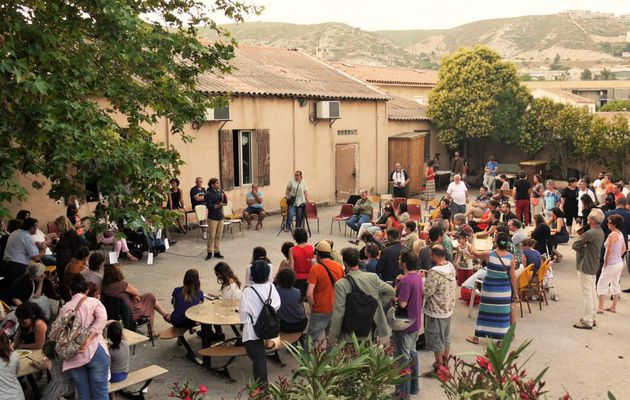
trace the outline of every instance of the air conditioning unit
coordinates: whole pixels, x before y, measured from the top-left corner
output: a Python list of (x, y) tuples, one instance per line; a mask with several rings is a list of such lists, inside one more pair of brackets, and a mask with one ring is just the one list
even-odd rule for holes
[(205, 117), (205, 121), (225, 121), (230, 120), (230, 111), (229, 106), (217, 108), (210, 108), (206, 110)]
[(340, 101), (320, 101), (316, 103), (316, 117), (319, 119), (337, 119), (341, 118), (340, 111)]

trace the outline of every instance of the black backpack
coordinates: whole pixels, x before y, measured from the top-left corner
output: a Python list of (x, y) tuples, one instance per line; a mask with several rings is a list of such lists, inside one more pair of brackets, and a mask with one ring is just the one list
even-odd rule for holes
[(259, 314), (256, 322), (254, 323), (251, 314), (250, 319), (252, 320), (254, 331), (259, 339), (272, 339), (279, 336), (280, 328), (280, 319), (275, 308), (271, 304), (271, 297), (272, 287), (270, 284), (269, 294), (267, 300), (263, 300), (259, 293), (252, 287), (250, 287), (256, 294), (263, 304), (263, 306)]
[(342, 332), (347, 333), (353, 333), (358, 337), (366, 337), (370, 334), (375, 314), (379, 305), (378, 300), (362, 291), (357, 285), (351, 276), (346, 276), (351, 285), (351, 292), (347, 294), (345, 312), (342, 323)]

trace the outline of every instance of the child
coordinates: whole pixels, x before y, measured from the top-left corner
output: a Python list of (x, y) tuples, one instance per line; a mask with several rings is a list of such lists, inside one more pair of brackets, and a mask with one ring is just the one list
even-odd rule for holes
[(16, 375), (19, 368), (19, 357), (17, 353), (13, 351), (13, 347), (9, 339), (3, 331), (0, 331), (0, 399), (7, 399), (24, 400), (24, 394)]
[(463, 232), (459, 231), (456, 235), (458, 243), (456, 250), (457, 251), (454, 261), (457, 268), (457, 285), (460, 286), (474, 273), (473, 264), (473, 257), (470, 251), (470, 244), (467, 235)]
[(129, 368), (129, 344), (124, 338), (122, 325), (117, 321), (110, 324), (107, 328), (107, 337), (111, 343), (109, 347), (111, 377), (110, 382), (115, 383), (127, 379)]
[(41, 400), (56, 400), (62, 397), (72, 397), (74, 394), (74, 386), (71, 378), (69, 374), (63, 372), (63, 360), (57, 357), (55, 350), (56, 341), (47, 341), (42, 348), (42, 353), (48, 358), (41, 361), (31, 361), (32, 365), (40, 371), (50, 370), (51, 380), (46, 386), (42, 394)]
[(296, 245), (292, 242), (284, 242), (281, 247), (281, 251), (285, 258), (280, 262), (278, 270), (279, 271), (286, 268), (290, 268), (289, 254), (289, 250), (295, 246)]
[(281, 269), (277, 275), (277, 290), (280, 297), (281, 303), (278, 313), (280, 320), (280, 332), (293, 333), (303, 332), (307, 325), (308, 321), (304, 309), (301, 292), (298, 288), (293, 287), (295, 280), (295, 272), (291, 269)]

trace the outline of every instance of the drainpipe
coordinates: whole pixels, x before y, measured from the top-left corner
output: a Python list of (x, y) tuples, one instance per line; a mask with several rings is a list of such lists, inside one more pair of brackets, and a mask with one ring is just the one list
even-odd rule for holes
[(292, 128), (293, 148), (294, 146), (293, 155), (293, 172), (297, 170), (296, 161), (296, 150), (297, 152), (296, 143), (296, 99), (292, 98), (292, 112), (293, 116), (292, 121)]
[(375, 183), (375, 193), (379, 193), (378, 184), (380, 172), (379, 167), (379, 158), (380, 158), (378, 150), (379, 148), (378, 144), (379, 142), (378, 116), (378, 101), (375, 101), (375, 151), (376, 155), (375, 160), (376, 158), (375, 165), (376, 172)]

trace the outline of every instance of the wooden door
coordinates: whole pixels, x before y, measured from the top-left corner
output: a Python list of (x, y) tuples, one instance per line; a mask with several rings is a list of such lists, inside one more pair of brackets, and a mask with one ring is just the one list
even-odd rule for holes
[(358, 144), (342, 144), (340, 145), (336, 145), (335, 160), (335, 171), (336, 199), (339, 201), (346, 201), (350, 195), (357, 194), (358, 154)]

